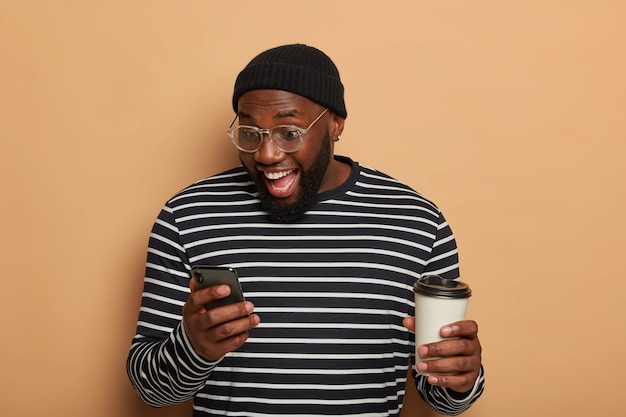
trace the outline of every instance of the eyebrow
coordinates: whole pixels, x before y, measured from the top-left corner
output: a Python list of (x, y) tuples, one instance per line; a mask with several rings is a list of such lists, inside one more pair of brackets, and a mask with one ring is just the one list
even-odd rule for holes
[[(292, 117), (297, 118), (304, 116), (305, 114), (295, 109), (287, 110), (276, 113), (273, 117), (274, 120), (278, 120)], [(254, 121), (257, 119), (252, 115), (241, 111), (237, 114), (240, 119), (242, 118), (252, 120), (250, 121)]]

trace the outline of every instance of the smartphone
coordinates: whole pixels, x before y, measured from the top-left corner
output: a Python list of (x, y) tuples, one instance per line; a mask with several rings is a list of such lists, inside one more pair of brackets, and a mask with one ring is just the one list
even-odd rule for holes
[(203, 289), (211, 286), (220, 285), (228, 285), (231, 290), (230, 295), (225, 298), (219, 299), (206, 304), (205, 307), (207, 310), (217, 307), (244, 301), (243, 293), (239, 282), (237, 273), (235, 269), (231, 267), (221, 266), (198, 265), (191, 267), (191, 272), (192, 276), (195, 281), (197, 289)]

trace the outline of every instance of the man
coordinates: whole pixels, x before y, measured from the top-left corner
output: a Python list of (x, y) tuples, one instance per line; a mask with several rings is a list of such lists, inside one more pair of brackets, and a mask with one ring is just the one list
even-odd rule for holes
[[(456, 243), (449, 226), (436, 206), (409, 187), (379, 172), (334, 154), (334, 145), (340, 138), (347, 115), (340, 76), (333, 62), (322, 52), (306, 45), (287, 45), (262, 52), (243, 69), (236, 80), (232, 104), (238, 120), (228, 131), (243, 165), (191, 185), (169, 200), (159, 215), (150, 238), (142, 304), (137, 329), (126, 365), (129, 377), (143, 400), (156, 407), (194, 399), (194, 416), (376, 416), (399, 415), (405, 390), (407, 364), (415, 360), (412, 284), (421, 276), (434, 273), (450, 279), (459, 277)], [(442, 336), (459, 338), (420, 346), (420, 355), (434, 358), (411, 365), (420, 394), (437, 412), (456, 415), (466, 409), (481, 395), (484, 384), (476, 322), (463, 321), (444, 326)], [(236, 269), (247, 301), (207, 310), (204, 304), (229, 295), (229, 286), (214, 286), (199, 291), (190, 277), (190, 267), (203, 264), (228, 266)]]

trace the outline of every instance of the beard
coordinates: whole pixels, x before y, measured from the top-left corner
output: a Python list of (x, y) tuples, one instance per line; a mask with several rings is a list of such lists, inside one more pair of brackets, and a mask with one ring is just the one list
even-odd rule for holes
[(261, 205), (272, 221), (282, 223), (294, 222), (302, 218), (307, 210), (311, 207), (317, 195), (322, 183), (331, 159), (330, 137), (328, 131), (322, 141), (322, 146), (313, 164), (309, 170), (300, 172), (300, 192), (295, 202), (288, 204), (278, 202), (269, 192), (263, 179), (256, 176), (252, 176), (257, 187)]

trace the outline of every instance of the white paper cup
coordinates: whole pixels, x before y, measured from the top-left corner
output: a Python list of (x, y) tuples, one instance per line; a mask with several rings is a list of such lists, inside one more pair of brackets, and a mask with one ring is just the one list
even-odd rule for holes
[[(444, 339), (440, 335), (440, 330), (443, 326), (457, 321), (464, 320), (468, 303), (468, 299), (471, 295), (471, 291), (468, 285), (460, 281), (442, 278), (436, 275), (428, 275), (421, 278), (414, 284), (415, 302), (415, 312), (416, 328), (415, 333), (416, 363), (422, 359), (416, 349), (422, 344), (440, 341)], [(430, 360), (437, 358), (423, 358)]]

